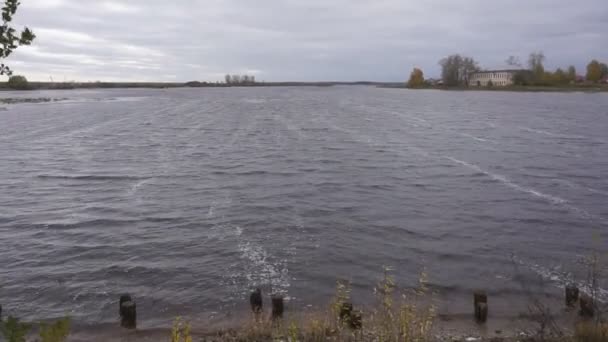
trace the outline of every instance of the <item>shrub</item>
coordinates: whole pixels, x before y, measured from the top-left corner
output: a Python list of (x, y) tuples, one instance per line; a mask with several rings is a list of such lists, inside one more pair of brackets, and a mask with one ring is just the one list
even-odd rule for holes
[(41, 323), (40, 330), (39, 334), (42, 342), (64, 342), (69, 334), (70, 328), (70, 319), (71, 318), (67, 317), (56, 322), (51, 324)]
[(7, 342), (26, 342), (26, 336), (31, 328), (30, 324), (22, 323), (16, 318), (9, 316), (5, 322), (0, 322), (0, 331), (4, 337)]
[(24, 76), (11, 76), (9, 79), (8, 83), (8, 87), (11, 89), (18, 90), (28, 90), (29, 88), (29, 84), (27, 80)]
[(182, 321), (180, 317), (177, 317), (174, 322), (171, 333), (171, 342), (192, 342), (191, 332), (191, 328), (189, 323)]

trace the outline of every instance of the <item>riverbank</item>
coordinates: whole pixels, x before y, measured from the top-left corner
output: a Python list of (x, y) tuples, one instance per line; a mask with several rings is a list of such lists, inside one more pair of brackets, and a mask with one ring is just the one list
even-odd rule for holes
[[(479, 342), (547, 341), (552, 342), (608, 342), (608, 326), (597, 323), (592, 315), (583, 315), (588, 298), (584, 293), (567, 294), (570, 305), (538, 299), (527, 298), (528, 310), (516, 316), (504, 316), (484, 292), (476, 292), (475, 296), (471, 296), (471, 313), (443, 313), (437, 310), (434, 292), (429, 289), (423, 276), (417, 288), (397, 290), (393, 279), (389, 274), (375, 288), (376, 305), (360, 307), (352, 302), (350, 285), (339, 281), (334, 298), (322, 308), (302, 307), (292, 307), (280, 297), (261, 294), (262, 306), (252, 306), (253, 311), (245, 310), (231, 314), (231, 318), (218, 322), (192, 317), (177, 317), (173, 320), (145, 326), (135, 329), (136, 312), (129, 313), (123, 310), (123, 306), (134, 307), (129, 296), (128, 303), (118, 305), (122, 316), (114, 322), (84, 324), (64, 319), (56, 321), (51, 320), (34, 324), (12, 323), (12, 331), (27, 331), (27, 341), (56, 342), (71, 341), (75, 342), (104, 341), (169, 341), (173, 342), (202, 341), (243, 341), (332, 341)], [(40, 339), (42, 329), (55, 326), (54, 335), (69, 338)], [(481, 314), (475, 310), (480, 293), (490, 313)], [(596, 306), (596, 317), (601, 317), (600, 307)], [(12, 318), (5, 317), (5, 323)]]
[[(494, 317), (484, 324), (476, 323), (472, 315), (436, 316), (431, 321), (423, 317), (396, 312), (394, 316), (388, 316), (386, 312), (373, 310), (366, 311), (361, 329), (353, 329), (330, 310), (326, 312), (294, 312), (286, 313), (283, 319), (272, 321), (268, 312), (258, 319), (252, 314), (247, 314), (239, 321), (227, 322), (222, 326), (206, 326), (204, 322), (190, 323), (187, 318), (179, 318), (160, 327), (139, 329), (125, 329), (120, 327), (118, 322), (93, 325), (83, 325), (73, 324), (65, 341), (80, 342), (130, 341), (132, 342), (147, 341), (182, 342), (189, 336), (192, 341), (214, 341), (219, 342), (232, 341), (373, 341), (468, 342), (512, 342), (516, 341), (583, 342), (603, 342), (607, 339), (589, 339), (582, 335), (596, 330), (594, 322), (579, 319), (577, 310), (565, 310), (554, 316), (542, 317), (537, 314), (526, 315), (513, 319)], [(39, 326), (33, 326), (26, 341), (39, 341)], [(183, 337), (178, 340), (172, 338), (177, 331)], [(60, 342), (65, 340), (52, 340), (52, 342)]]

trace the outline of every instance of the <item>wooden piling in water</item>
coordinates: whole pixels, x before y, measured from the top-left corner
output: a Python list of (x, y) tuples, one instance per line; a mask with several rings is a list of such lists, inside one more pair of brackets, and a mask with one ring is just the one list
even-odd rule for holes
[(279, 295), (273, 295), (271, 300), (272, 302), (272, 319), (279, 319), (283, 317), (284, 309), (284, 300), (283, 296)]
[(595, 313), (594, 306), (594, 302), (592, 297), (584, 293), (580, 296), (579, 301), (580, 310), (579, 312), (580, 316), (589, 318), (593, 317)]
[(488, 305), (487, 294), (482, 291), (478, 291), (474, 293), (474, 308), (475, 318), (478, 323), (484, 323), (487, 321), (488, 311)]
[(128, 329), (136, 329), (136, 316), (137, 318), (136, 309), (136, 304), (132, 299), (130, 295), (126, 294), (120, 297), (119, 306), (119, 312), (121, 319), (121, 326)]
[(565, 298), (566, 306), (571, 308), (576, 306), (577, 301), (578, 303), (579, 297), (579, 290), (577, 286), (573, 284), (571, 284), (565, 287)]
[(262, 312), (263, 304), (263, 299), (261, 289), (258, 288), (250, 294), (250, 303), (252, 311), (254, 314), (258, 314)]

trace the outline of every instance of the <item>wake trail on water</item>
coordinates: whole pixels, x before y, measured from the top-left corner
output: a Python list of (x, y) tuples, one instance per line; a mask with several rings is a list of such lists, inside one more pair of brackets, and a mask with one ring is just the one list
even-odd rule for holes
[(489, 140), (482, 138), (474, 136), (470, 134), (464, 133), (460, 133), (460, 135), (466, 137), (470, 138), (479, 142), (488, 142)]
[[(575, 213), (580, 217), (588, 220), (599, 221), (602, 225), (606, 225), (607, 218), (596, 216), (583, 209), (569, 203), (566, 199), (539, 191), (535, 189), (523, 186), (512, 181), (505, 176), (493, 173), (482, 168), (477, 165), (449, 156), (440, 156), (429, 152), (424, 149), (412, 146), (407, 146), (409, 151), (428, 158), (443, 158), (477, 172), (483, 174), (500, 183), (516, 191), (530, 195), (534, 197), (542, 199), (552, 204), (560, 206), (570, 211)], [(358, 141), (374, 146), (381, 146), (370, 137), (353, 130), (341, 128), (334, 124), (326, 121), (329, 127), (337, 131), (341, 131), (350, 135)], [(388, 148), (388, 150), (399, 155), (405, 155), (402, 151)]]
[(483, 174), (500, 183), (514, 190), (531, 195), (538, 198), (543, 199), (553, 204), (562, 206), (564, 208), (576, 213), (583, 218), (590, 220), (597, 220), (605, 224), (606, 218), (595, 216), (585, 210), (571, 204), (565, 199), (552, 195), (541, 192), (532, 188), (525, 187), (511, 181), (505, 176), (493, 173), (483, 169), (476, 165), (448, 156), (444, 156), (444, 158), (470, 169)]
[(507, 177), (487, 171), (478, 166), (452, 157), (446, 156), (445, 158), (455, 163), (459, 164), (477, 172), (484, 174), (495, 180), (500, 182), (508, 187), (521, 192), (530, 194), (536, 197), (544, 199), (554, 204), (563, 204), (567, 202), (566, 200), (559, 197), (546, 194), (531, 188), (527, 188), (512, 182)]
[(519, 126), (518, 128), (525, 131), (538, 134), (556, 138), (568, 139), (572, 139), (587, 140), (598, 143), (604, 144), (608, 143), (608, 140), (599, 139), (587, 136), (579, 135), (567, 134), (555, 133), (548, 131), (540, 129), (536, 129), (524, 126)]

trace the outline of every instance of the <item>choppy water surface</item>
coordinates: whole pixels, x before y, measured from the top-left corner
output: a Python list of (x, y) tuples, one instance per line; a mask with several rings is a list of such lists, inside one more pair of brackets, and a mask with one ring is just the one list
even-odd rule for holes
[(80, 322), (115, 321), (118, 294), (129, 291), (136, 297), (142, 325), (166, 321), (177, 315), (219, 319), (243, 308), (249, 289), (258, 286), (288, 295), (290, 308), (326, 303), (338, 278), (351, 279), (356, 303), (369, 303), (383, 266), (391, 266), (401, 287), (414, 286), (424, 266), (445, 313), (469, 313), (472, 289), (486, 288), (492, 297), (494, 314), (512, 312), (528, 293), (560, 296), (558, 286), (572, 274), (580, 276), (585, 273), (578, 260), (595, 249), (606, 249), (608, 218), (608, 96), (604, 94), (567, 94), (415, 91), (352, 87), (316, 88), (283, 88), (79, 91), (17, 94), (4, 93), (0, 96), (33, 96), (68, 97), (68, 102), (12, 105), (0, 112), (0, 302), (6, 311), (30, 320), (69, 314)]

